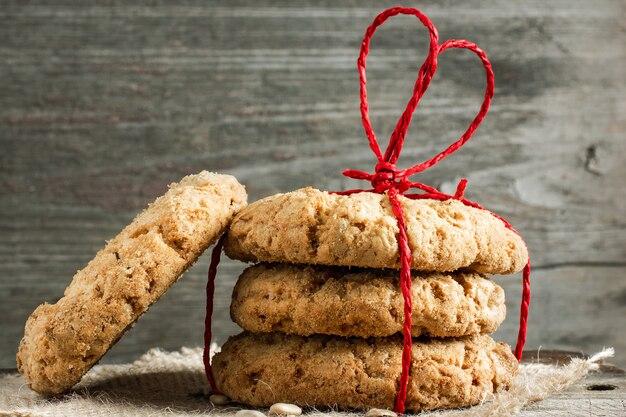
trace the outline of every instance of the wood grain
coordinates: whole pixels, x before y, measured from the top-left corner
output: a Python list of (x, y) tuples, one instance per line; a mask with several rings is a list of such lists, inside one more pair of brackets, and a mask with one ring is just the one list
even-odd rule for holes
[[(180, 2), (153, 1), (131, 6), (113, 1), (101, 4), (5, 1), (0, 9), (0, 274), (0, 367), (11, 367), (26, 317), (40, 302), (58, 300), (74, 272), (81, 267), (144, 206), (183, 175), (206, 169), (234, 174), (247, 186), (251, 200), (308, 185), (335, 190), (360, 185), (339, 175), (344, 168), (371, 169), (375, 160), (366, 145), (358, 114), (358, 82), (355, 62), (363, 32), (378, 11), (396, 2), (355, 1), (290, 2), (286, 1)], [(624, 325), (626, 298), (626, 169), (623, 1), (540, 1), (474, 0), (414, 3), (435, 21), (442, 39), (459, 37), (474, 41), (490, 54), (496, 76), (496, 95), (491, 112), (469, 145), (418, 178), (450, 193), (463, 176), (469, 179), (467, 196), (506, 217), (526, 238), (536, 270), (528, 346), (593, 351), (605, 346), (617, 347), (617, 364), (626, 365)], [(479, 106), (484, 81), (479, 63), (468, 53), (451, 51), (442, 56), (440, 72), (418, 110), (400, 163), (404, 165), (428, 158), (458, 136)], [(373, 126), (382, 139), (388, 136), (404, 105), (426, 47), (427, 35), (409, 16), (392, 20), (375, 35), (368, 71)], [(128, 361), (154, 345), (170, 349), (201, 343), (205, 275), (208, 259), (205, 255), (105, 358), (107, 362)], [(216, 335), (219, 342), (236, 329), (227, 316), (230, 292), (242, 265), (228, 261), (221, 269), (217, 290)], [(500, 277), (508, 293), (509, 315), (497, 337), (514, 342), (520, 277)]]

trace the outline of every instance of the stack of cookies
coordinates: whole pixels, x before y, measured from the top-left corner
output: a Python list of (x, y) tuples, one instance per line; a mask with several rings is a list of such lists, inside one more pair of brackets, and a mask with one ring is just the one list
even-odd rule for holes
[[(230, 258), (256, 263), (243, 272), (233, 292), (231, 316), (245, 331), (229, 339), (214, 359), (213, 367), (218, 387), (235, 401), (261, 407), (281, 402), (320, 407), (326, 406), (348, 409), (393, 408), (401, 371), (403, 300), (399, 284), (398, 228), (387, 195), (364, 193), (343, 196), (307, 188), (288, 193), (271, 196), (245, 207), (233, 219), (226, 242), (226, 253)], [(527, 248), (520, 238), (489, 212), (464, 205), (458, 201), (412, 200), (400, 196), (407, 227), (409, 244), (412, 254), (412, 360), (406, 404), (406, 411), (461, 407), (476, 404), (490, 395), (508, 387), (517, 370), (517, 363), (508, 345), (494, 342), (487, 334), (494, 332), (505, 318), (504, 290), (483, 274), (509, 274), (521, 271), (528, 259)]]

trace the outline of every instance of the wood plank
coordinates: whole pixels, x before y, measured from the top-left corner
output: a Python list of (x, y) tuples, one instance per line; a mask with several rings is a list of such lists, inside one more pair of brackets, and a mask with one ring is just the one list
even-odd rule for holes
[[(139, 210), (181, 176), (204, 169), (233, 173), (247, 185), (251, 200), (308, 185), (334, 190), (362, 185), (340, 177), (342, 168), (372, 169), (374, 161), (359, 124), (356, 54), (364, 29), (383, 6), (378, 1), (292, 2), (285, 1), (189, 2), (179, 5), (158, 1), (132, 7), (116, 1), (105, 6), (7, 1), (0, 10), (0, 253), (0, 328), (0, 366), (14, 367), (14, 354), (26, 317), (39, 302), (57, 300), (74, 273)], [(456, 4), (445, 2), (421, 6), (437, 25), (442, 38), (459, 37), (473, 40), (489, 53), (496, 74), (497, 92), (492, 111), (469, 145), (418, 178), (450, 192), (461, 177), (469, 178), (468, 196), (509, 219), (526, 238), (536, 270), (529, 345), (595, 351), (605, 345), (618, 348), (616, 362), (626, 366), (624, 326), (626, 246), (626, 188), (622, 183), (626, 177), (623, 5), (613, 1), (539, 1), (474, 0)], [(441, 59), (440, 71), (417, 113), (402, 160), (402, 165), (428, 158), (460, 134), (479, 104), (483, 83), (479, 65), (469, 54), (448, 52)], [(424, 33), (410, 17), (390, 21), (374, 38), (368, 74), (373, 124), (382, 140), (389, 134), (405, 102), (427, 43)], [(170, 349), (200, 343), (206, 255), (107, 356), (106, 361), (126, 361), (155, 345)], [(229, 292), (242, 266), (227, 261), (219, 278), (216, 325), (218, 340), (237, 330), (228, 317)], [(497, 337), (514, 341), (519, 277), (502, 278), (509, 298), (509, 317)]]

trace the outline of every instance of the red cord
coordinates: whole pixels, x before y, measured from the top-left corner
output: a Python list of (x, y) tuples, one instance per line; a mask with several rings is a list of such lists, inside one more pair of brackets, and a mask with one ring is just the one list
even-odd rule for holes
[(218, 241), (213, 249), (211, 257), (211, 261), (208, 273), (208, 279), (206, 287), (206, 295), (207, 299), (205, 320), (204, 343), (203, 360), (205, 369), (205, 373), (212, 389), (212, 393), (216, 394), (220, 393), (216, 383), (214, 377), (211, 367), (210, 349), (212, 336), (212, 319), (215, 284), (215, 280), (222, 250), (225, 240), (226, 234), (223, 234)]
[[(432, 22), (417, 9), (396, 7), (384, 11), (376, 17), (365, 33), (357, 63), (360, 80), (361, 118), (371, 148), (378, 160), (373, 174), (357, 170), (347, 170), (342, 173), (351, 178), (369, 181), (373, 188), (369, 190), (350, 190), (338, 193), (346, 195), (362, 192), (387, 193), (399, 228), (398, 238), (400, 262), (400, 283), (405, 305), (404, 312), (402, 369), (394, 411), (400, 413), (404, 412), (411, 361), (411, 305), (410, 278), (411, 252), (408, 246), (406, 227), (400, 202), (397, 196), (401, 195), (413, 199), (422, 199), (426, 198), (441, 200), (455, 199), (466, 205), (485, 210), (483, 207), (462, 197), (468, 180), (460, 180), (455, 195), (447, 195), (432, 187), (422, 183), (409, 181), (408, 177), (431, 167), (460, 148), (469, 140), (484, 118), (488, 111), (494, 92), (494, 76), (491, 64), (484, 52), (476, 44), (463, 40), (450, 40), (438, 45), (438, 33)], [(481, 61), (486, 71), (486, 88), (482, 104), (478, 113), (460, 138), (448, 147), (430, 159), (404, 170), (398, 170), (395, 165), (400, 155), (413, 114), (436, 72), (438, 55), (451, 48), (467, 49), (475, 53)], [(387, 148), (383, 156), (370, 122), (366, 85), (366, 57), (369, 51), (370, 41), (377, 28), (389, 18), (398, 14), (415, 15), (429, 31), (430, 43), (428, 55), (419, 70), (413, 93), (392, 134)], [(523, 348), (526, 340), (527, 322), (530, 299), (530, 260), (523, 271), (523, 289), (520, 313), (520, 325), (515, 353), (516, 359), (521, 360)], [(421, 194), (404, 194), (412, 188), (425, 191)], [(502, 221), (507, 228), (517, 233), (507, 221), (490, 212)]]
[[(408, 244), (407, 231), (399, 195), (412, 199), (457, 200), (466, 205), (486, 211), (483, 207), (463, 197), (467, 182), (466, 178), (461, 180), (454, 195), (444, 194), (435, 188), (422, 183), (409, 181), (408, 177), (431, 167), (460, 148), (469, 140), (484, 118), (488, 111), (494, 92), (494, 73), (485, 53), (476, 44), (463, 40), (448, 40), (442, 44), (438, 44), (438, 33), (432, 22), (418, 10), (413, 8), (394, 7), (380, 13), (366, 30), (357, 64), (360, 82), (361, 118), (369, 144), (378, 161), (373, 174), (357, 170), (346, 170), (342, 173), (349, 178), (369, 181), (373, 188), (368, 190), (351, 190), (335, 193), (345, 195), (363, 192), (387, 193), (399, 230), (398, 238), (400, 265), (400, 283), (404, 304), (402, 367), (394, 412), (404, 413), (411, 364), (412, 328), (411, 267), (412, 255)], [(448, 147), (430, 159), (404, 170), (398, 170), (395, 165), (401, 153), (407, 131), (420, 100), (428, 88), (437, 68), (437, 57), (446, 50), (453, 48), (468, 49), (478, 56), (486, 70), (486, 88), (482, 104), (478, 113), (460, 138)], [(428, 55), (419, 70), (413, 93), (395, 127), (384, 155), (381, 151), (370, 121), (366, 85), (366, 58), (369, 51), (370, 41), (377, 28), (389, 18), (398, 14), (415, 15), (429, 31), (430, 43)], [(210, 366), (211, 318), (213, 307), (214, 283), (217, 267), (224, 240), (222, 235), (213, 251), (207, 286), (207, 305), (205, 325), (205, 338), (204, 361), (207, 377), (214, 392), (218, 392)], [(527, 323), (530, 301), (530, 259), (523, 271), (523, 288), (520, 315), (520, 324), (515, 352), (516, 359), (521, 360), (523, 349), (526, 339)], [(507, 228), (520, 235), (506, 220), (489, 211), (494, 216), (502, 221)], [(410, 189), (417, 189), (425, 192), (420, 194), (404, 194)]]

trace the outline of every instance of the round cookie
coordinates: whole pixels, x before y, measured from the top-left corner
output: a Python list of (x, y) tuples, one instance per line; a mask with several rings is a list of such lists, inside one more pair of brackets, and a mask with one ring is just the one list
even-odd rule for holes
[[(398, 273), (394, 270), (352, 269), (344, 268), (300, 266), (280, 264), (260, 264), (247, 268), (240, 277), (233, 292), (231, 307), (231, 318), (244, 329), (253, 332), (279, 332), (306, 336), (314, 334), (367, 337), (386, 337), (402, 331), (403, 322), (403, 299), (398, 283)], [(413, 273), (412, 280), (412, 336), (453, 337), (494, 332), (505, 318), (506, 311), (504, 290), (492, 281), (476, 273)]]
[[(259, 334), (245, 332), (229, 339), (213, 360), (213, 369), (219, 389), (235, 401), (259, 407), (266, 407), (277, 402), (285, 402), (314, 407), (335, 407), (343, 409), (393, 408), (401, 366), (402, 338), (398, 337), (365, 339), (318, 335), (309, 337), (283, 335), (279, 333)], [(517, 369), (517, 363), (508, 345), (494, 342), (489, 336), (479, 335), (464, 338), (422, 341), (415, 338), (412, 351), (412, 368), (407, 392), (406, 409), (410, 411), (462, 407), (477, 404), (491, 394), (509, 387)]]
[(95, 256), (84, 269), (78, 271), (58, 302), (51, 305), (46, 303), (38, 307), (28, 319), (17, 355), (17, 366), (32, 389), (43, 394), (58, 394), (72, 387), (138, 319), (224, 231), (235, 213), (247, 203), (245, 189), (231, 176), (205, 172), (185, 177), (177, 184), (172, 184), (166, 194), (160, 197), (139, 215)]
[[(289, 193), (270, 196), (247, 206), (235, 217), (229, 231), (225, 249), (228, 256), (237, 260), (307, 264), (314, 264), (379, 268), (399, 268), (399, 255), (397, 239), (398, 229), (387, 195), (363, 192), (346, 196), (306, 188)], [(467, 206), (456, 200), (413, 200), (400, 196), (407, 226), (408, 242), (412, 252), (412, 268), (417, 270), (446, 272), (466, 268), (480, 273), (505, 274), (521, 271), (529, 259), (524, 241), (515, 233), (505, 227), (503, 222), (485, 210)]]

